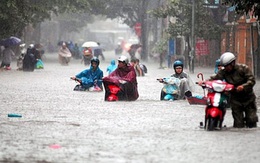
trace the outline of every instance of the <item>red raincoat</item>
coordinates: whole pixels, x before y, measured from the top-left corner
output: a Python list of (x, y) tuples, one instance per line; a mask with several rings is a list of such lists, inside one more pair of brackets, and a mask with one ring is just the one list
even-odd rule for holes
[[(111, 93), (108, 87), (108, 85), (114, 84), (120, 88), (120, 90), (117, 95), (119, 101), (133, 101), (137, 99), (139, 97), (137, 85), (136, 74), (134, 69), (133, 66), (129, 65), (128, 65), (124, 68), (118, 68), (112, 72), (109, 76), (103, 78), (103, 82), (106, 93), (105, 94), (105, 101)], [(124, 84), (120, 83), (120, 80), (127, 81)]]

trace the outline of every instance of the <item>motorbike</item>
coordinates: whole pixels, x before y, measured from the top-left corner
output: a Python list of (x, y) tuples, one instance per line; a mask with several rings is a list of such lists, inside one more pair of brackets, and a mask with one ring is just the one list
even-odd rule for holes
[(80, 79), (77, 78), (73, 79), (75, 78), (71, 78), (71, 80), (75, 80), (78, 84), (75, 86), (73, 90), (76, 91), (85, 91), (96, 92), (100, 92), (104, 90), (98, 86), (96, 82), (94, 82), (94, 86), (87, 88), (83, 87)]
[(137, 100), (139, 96), (137, 88), (137, 84), (133, 82), (128, 82), (124, 80), (122, 80), (117, 77), (106, 77), (104, 78), (103, 79), (103, 83), (105, 91), (105, 101), (133, 101)]
[(161, 89), (161, 93), (160, 100), (164, 100), (168, 101), (173, 100), (171, 101), (178, 99), (180, 90), (179, 88), (180, 84), (180, 79), (173, 77), (168, 77), (170, 78), (165, 78), (157, 79), (159, 82), (164, 84), (163, 88)]
[(109, 101), (118, 101), (119, 99), (118, 94), (120, 91), (121, 90), (120, 87), (117, 86), (113, 84), (109, 85), (108, 86), (108, 91), (105, 91), (111, 93), (107, 96), (106, 100)]
[[(228, 92), (232, 91), (234, 89), (234, 85), (228, 83), (224, 81), (218, 80), (214, 80), (212, 81), (204, 81), (202, 85), (200, 86), (203, 88), (205, 96), (200, 99), (198, 98), (201, 103), (199, 104), (206, 104), (205, 111), (205, 116), (204, 127), (202, 122), (200, 122), (200, 126), (204, 128), (204, 129), (208, 131), (219, 130), (222, 128), (222, 125), (228, 104), (228, 96), (229, 98)], [(207, 92), (207, 94), (205, 94), (205, 89)], [(190, 97), (193, 98), (194, 101), (194, 97)]]

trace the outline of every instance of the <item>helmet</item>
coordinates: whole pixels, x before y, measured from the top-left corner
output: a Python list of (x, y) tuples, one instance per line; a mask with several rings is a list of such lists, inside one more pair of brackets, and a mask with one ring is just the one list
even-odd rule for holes
[(235, 55), (233, 53), (229, 52), (226, 52), (222, 54), (220, 58), (220, 64), (223, 66), (225, 66), (229, 64), (236, 59)]
[(129, 61), (127, 57), (125, 56), (120, 56), (118, 59), (118, 61), (125, 62), (127, 65), (129, 62)]
[(173, 65), (174, 70), (175, 68), (180, 66), (181, 67), (183, 68), (183, 64), (180, 60), (176, 60)]
[(27, 45), (24, 43), (19, 45), (21, 49), (22, 48), (23, 48)]
[(30, 50), (32, 48), (34, 48), (34, 44), (30, 44), (29, 46)]
[(99, 59), (97, 57), (93, 57), (91, 60), (91, 64), (94, 62), (96, 62), (99, 67), (100, 60), (99, 62)]

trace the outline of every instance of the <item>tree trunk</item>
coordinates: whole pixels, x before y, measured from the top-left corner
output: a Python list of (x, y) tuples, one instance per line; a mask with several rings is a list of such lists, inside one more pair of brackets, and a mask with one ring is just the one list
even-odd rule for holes
[(148, 5), (148, 0), (143, 0), (142, 3), (142, 9), (141, 20), (140, 18), (141, 22), (141, 37), (140, 41), (142, 45), (141, 58), (141, 60), (146, 61), (147, 61), (148, 57), (148, 53), (147, 44), (148, 46), (147, 39), (148, 39), (147, 34), (148, 30), (147, 32), (147, 13), (146, 13)]

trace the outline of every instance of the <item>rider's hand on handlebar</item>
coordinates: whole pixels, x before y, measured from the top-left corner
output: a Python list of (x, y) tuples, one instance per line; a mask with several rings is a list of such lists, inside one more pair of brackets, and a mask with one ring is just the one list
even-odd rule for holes
[(204, 81), (195, 82), (199, 85), (202, 86), (204, 83)]
[(156, 79), (161, 83), (163, 83), (164, 82), (162, 78), (158, 78), (160, 79)]
[(239, 86), (235, 89), (239, 92), (243, 91), (244, 90), (244, 86), (242, 85)]
[(77, 78), (75, 77), (70, 77), (70, 79), (75, 80)]
[(124, 80), (119, 80), (119, 83), (124, 84), (128, 82)]

